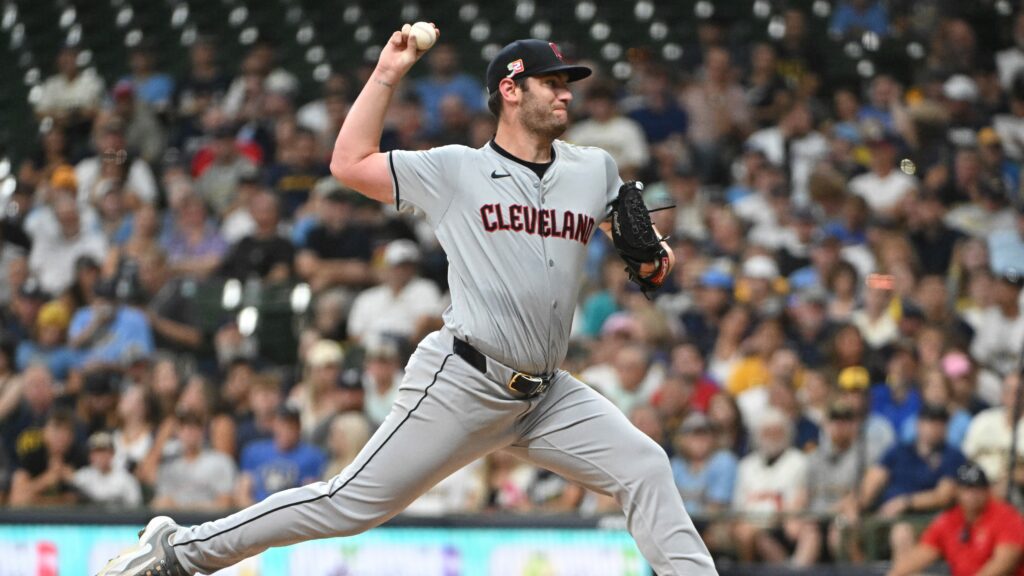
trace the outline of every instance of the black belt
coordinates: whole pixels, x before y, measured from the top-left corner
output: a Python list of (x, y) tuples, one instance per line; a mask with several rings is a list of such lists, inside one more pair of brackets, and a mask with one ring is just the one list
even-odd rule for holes
[[(527, 398), (533, 398), (545, 392), (550, 384), (550, 378), (540, 377), (514, 371), (507, 384), (510, 390)], [(487, 357), (467, 342), (456, 337), (454, 339), (453, 352), (483, 374), (487, 374)]]

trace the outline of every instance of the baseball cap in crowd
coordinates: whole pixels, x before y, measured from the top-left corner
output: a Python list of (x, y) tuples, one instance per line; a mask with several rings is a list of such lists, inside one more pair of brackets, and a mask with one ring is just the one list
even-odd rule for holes
[(987, 126), (978, 131), (977, 136), (977, 141), (979, 146), (985, 147), (997, 144), (1001, 144), (1001, 139), (997, 132), (991, 126)]
[(547, 73), (560, 72), (567, 73), (570, 83), (591, 76), (592, 70), (586, 66), (566, 64), (560, 51), (556, 44), (544, 40), (534, 39), (515, 40), (501, 49), (488, 65), (486, 75), (488, 92), (494, 94), (497, 90), (501, 79), (534, 76)]
[(950, 100), (965, 102), (974, 102), (978, 99), (979, 91), (976, 82), (968, 76), (963, 74), (955, 74), (947, 79), (943, 84), (943, 95)]
[(51, 174), (50, 179), (50, 187), (57, 189), (64, 189), (77, 190), (78, 186), (76, 174), (73, 167), (67, 164), (63, 164), (56, 167)]
[(616, 312), (607, 317), (601, 327), (601, 336), (618, 335), (624, 335), (630, 337), (637, 337), (640, 332), (640, 324), (629, 312)]
[(89, 438), (87, 443), (89, 450), (114, 450), (114, 445), (113, 436), (108, 432), (104, 431), (100, 431), (92, 434)]
[(749, 278), (771, 280), (775, 279), (779, 274), (778, 267), (773, 259), (764, 255), (755, 255), (744, 261), (742, 267), (742, 276)]
[(341, 365), (344, 355), (341, 346), (336, 342), (324, 339), (317, 342), (311, 347), (307, 355), (306, 361), (309, 366), (313, 368), (317, 368), (333, 364)]
[(859, 366), (852, 366), (843, 369), (839, 374), (837, 380), (838, 386), (845, 391), (862, 391), (866, 389), (870, 386), (870, 375), (866, 368)]
[(134, 86), (131, 80), (123, 79), (116, 83), (112, 91), (113, 99), (128, 99), (134, 97)]
[(678, 434), (688, 434), (698, 432), (709, 432), (713, 430), (713, 426), (711, 421), (707, 415), (702, 412), (695, 411), (690, 413), (681, 423), (677, 431)]
[(398, 239), (389, 243), (385, 249), (383, 256), (384, 263), (389, 266), (395, 266), (403, 264), (416, 264), (420, 262), (421, 256), (420, 251), (415, 242), (405, 239)]
[(733, 288), (734, 284), (732, 276), (728, 273), (717, 268), (709, 268), (700, 275), (698, 282), (701, 287), (722, 289), (729, 290)]
[(936, 404), (923, 404), (918, 413), (919, 420), (927, 420), (947, 422), (949, 419), (949, 413), (946, 407)]
[(958, 378), (967, 375), (971, 369), (971, 362), (968, 356), (962, 352), (958, 351), (953, 351), (944, 355), (941, 360), (941, 367), (944, 374), (950, 378)]
[(956, 478), (957, 484), (964, 487), (981, 488), (988, 488), (990, 485), (987, 476), (982, 468), (976, 462), (968, 461), (957, 468)]
[(65, 304), (57, 299), (44, 304), (40, 309), (36, 321), (37, 328), (56, 328), (62, 331), (67, 329), (70, 322), (70, 312)]

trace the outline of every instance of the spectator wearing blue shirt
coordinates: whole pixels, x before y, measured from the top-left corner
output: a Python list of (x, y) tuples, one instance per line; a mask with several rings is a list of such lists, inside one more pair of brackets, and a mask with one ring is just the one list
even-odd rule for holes
[(863, 32), (873, 32), (880, 36), (887, 36), (889, 26), (889, 18), (884, 6), (876, 0), (845, 0), (840, 2), (833, 14), (829, 27), (830, 32), (842, 36), (849, 34), (859, 34)]
[(96, 283), (94, 300), (89, 306), (79, 309), (72, 318), (68, 333), (70, 347), (80, 352), (77, 367), (121, 366), (127, 360), (152, 356), (154, 348), (153, 335), (145, 315), (136, 309), (122, 305), (117, 300), (117, 285), (114, 280), (104, 279)]
[(894, 347), (886, 365), (886, 376), (884, 384), (875, 384), (871, 389), (871, 411), (885, 417), (896, 431), (902, 430), (904, 422), (916, 414), (921, 409), (922, 401), (914, 377), (916, 364), (913, 351), (904, 347)]
[(251, 442), (242, 452), (240, 461), (242, 474), (236, 490), (236, 503), (240, 506), (247, 506), (279, 491), (298, 487), (321, 479), (326, 460), (325, 455), (317, 448), (300, 440), (301, 431), (299, 411), (285, 404), (278, 409), (273, 425), (273, 439)]
[[(950, 417), (947, 428), (946, 443), (959, 449), (963, 442), (972, 419), (971, 413), (964, 407), (952, 405), (952, 390), (950, 381), (940, 368), (930, 368), (924, 374), (921, 385), (921, 397), (926, 404), (948, 407)], [(904, 421), (900, 433), (900, 441), (913, 444), (917, 437), (917, 423), (918, 417), (916, 413)]]
[(671, 466), (676, 484), (685, 505), (691, 515), (713, 514), (726, 510), (732, 498), (737, 469), (737, 459), (732, 453), (716, 448), (711, 420), (703, 413), (695, 411), (688, 415), (682, 422), (673, 439), (676, 455), (671, 458)]
[[(967, 461), (960, 450), (945, 443), (949, 413), (945, 407), (927, 404), (919, 411), (916, 442), (898, 444), (887, 452), (880, 462), (868, 470), (861, 484), (858, 502), (861, 510), (876, 509), (880, 519), (895, 520), (905, 514), (931, 512), (942, 509), (951, 504), (955, 495), (956, 469)], [(894, 562), (914, 546), (914, 530), (907, 522), (895, 522), (889, 536)]]
[(624, 107), (628, 110), (627, 116), (639, 124), (644, 133), (649, 144), (656, 145), (664, 142), (673, 137), (683, 138), (688, 130), (689, 119), (685, 110), (681, 108), (672, 93), (673, 86), (667, 69), (660, 66), (653, 66), (643, 74), (639, 86), (639, 99), (635, 104), (627, 101)]
[(32, 363), (44, 363), (56, 379), (62, 381), (66, 379), (71, 368), (77, 363), (77, 352), (65, 345), (64, 341), (70, 319), (70, 314), (65, 303), (56, 299), (42, 306), (36, 318), (35, 338), (22, 340), (18, 345), (16, 351), (16, 366), (19, 371), (23, 371)]
[(461, 99), (466, 109), (471, 112), (482, 111), (484, 106), (484, 89), (477, 79), (460, 71), (457, 52), (453, 46), (446, 44), (438, 44), (432, 48), (427, 58), (430, 74), (416, 82), (413, 88), (421, 103), (425, 114), (425, 131), (431, 135), (441, 129), (441, 103), (448, 95), (454, 95)]
[(123, 79), (131, 81), (135, 89), (135, 95), (155, 112), (160, 113), (167, 110), (175, 91), (175, 84), (173, 79), (170, 75), (156, 71), (154, 56), (148, 46), (140, 44), (132, 49), (129, 58), (129, 66), (131, 70), (131, 74)]

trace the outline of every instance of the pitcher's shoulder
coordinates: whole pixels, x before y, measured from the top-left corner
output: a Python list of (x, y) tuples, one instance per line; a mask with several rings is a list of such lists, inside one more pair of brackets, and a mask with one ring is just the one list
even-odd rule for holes
[(564, 158), (585, 162), (605, 162), (612, 157), (604, 149), (593, 146), (580, 145), (562, 140), (554, 140), (555, 153), (560, 155)]

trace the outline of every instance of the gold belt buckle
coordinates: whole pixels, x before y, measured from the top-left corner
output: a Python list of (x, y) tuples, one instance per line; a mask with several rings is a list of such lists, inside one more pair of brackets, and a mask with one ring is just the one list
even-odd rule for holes
[(543, 378), (529, 375), (517, 372), (513, 374), (508, 383), (508, 388), (514, 392), (528, 396), (534, 396), (543, 392), (546, 388), (546, 383)]

